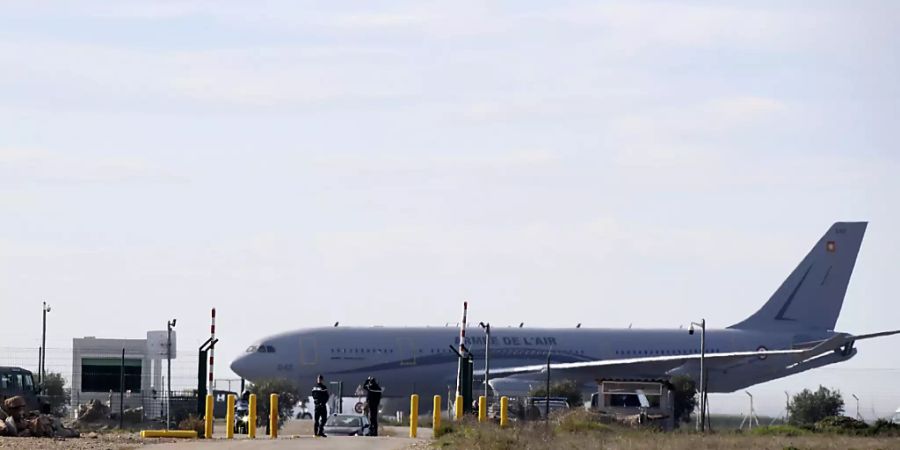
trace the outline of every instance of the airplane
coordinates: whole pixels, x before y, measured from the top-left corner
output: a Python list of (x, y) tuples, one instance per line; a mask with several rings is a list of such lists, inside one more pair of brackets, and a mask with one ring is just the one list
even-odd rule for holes
[[(868, 222), (840, 222), (833, 224), (762, 307), (746, 319), (724, 329), (705, 329), (704, 365), (707, 376), (707, 392), (718, 393), (731, 392), (760, 383), (851, 359), (857, 352), (856, 341), (897, 334), (900, 330), (858, 335), (834, 331)], [(461, 340), (456, 327), (337, 327), (310, 328), (278, 334), (258, 340), (231, 364), (232, 371), (253, 383), (269, 379), (288, 379), (301, 388), (311, 388), (318, 373), (330, 381), (340, 381), (353, 389), (369, 376), (378, 377), (387, 397), (407, 397), (414, 392), (428, 399), (429, 395), (455, 393), (458, 357), (455, 350)], [(521, 394), (544, 378), (548, 360), (553, 379), (580, 382), (586, 389), (602, 380), (619, 379), (668, 380), (677, 375), (688, 375), (696, 381), (700, 379), (701, 335), (682, 329), (595, 329), (578, 326), (573, 328), (491, 328), (489, 384), (494, 392)], [(483, 374), (485, 336), (464, 337), (464, 343), (474, 357), (476, 374)]]

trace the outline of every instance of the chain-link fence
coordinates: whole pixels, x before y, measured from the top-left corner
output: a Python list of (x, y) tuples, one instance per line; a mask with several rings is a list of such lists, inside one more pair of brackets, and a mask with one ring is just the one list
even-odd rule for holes
[[(201, 378), (199, 374), (200, 354), (196, 352), (173, 352), (177, 355), (168, 366), (167, 359), (148, 354), (142, 340), (123, 341), (122, 349), (107, 345), (94, 347), (75, 344), (74, 348), (48, 348), (44, 357), (44, 374), (39, 373), (40, 348), (20, 348), (0, 347), (0, 396), (24, 395), (32, 402), (42, 399), (57, 413), (77, 417), (79, 409), (91, 402), (100, 402), (115, 415), (123, 410), (129, 419), (152, 420), (164, 418), (168, 409), (172, 420), (177, 422), (190, 414), (196, 414), (203, 403), (196, 397)], [(217, 411), (224, 415), (224, 406), (227, 393), (239, 393), (241, 380), (217, 380), (217, 389), (213, 392)]]

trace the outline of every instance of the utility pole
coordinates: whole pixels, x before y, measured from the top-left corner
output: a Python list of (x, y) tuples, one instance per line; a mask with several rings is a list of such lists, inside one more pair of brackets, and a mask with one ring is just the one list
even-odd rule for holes
[(484, 395), (486, 399), (488, 399), (489, 383), (490, 342), (491, 339), (490, 334), (490, 323), (479, 322), (479, 325), (484, 329), (486, 334), (485, 347), (485, 364), (484, 387)]
[(177, 319), (173, 319), (167, 322), (167, 377), (166, 381), (167, 383), (166, 406), (166, 430), (170, 430), (170, 407), (171, 405), (170, 400), (172, 391), (171, 386), (171, 360), (172, 352), (171, 339), (172, 329), (175, 327)]
[(689, 330), (689, 334), (694, 334), (694, 326), (699, 327), (701, 331), (700, 358), (700, 374), (699, 378), (700, 382), (700, 414), (697, 423), (697, 430), (703, 432), (706, 430), (706, 425), (707, 377), (705, 369), (705, 351), (706, 347), (705, 332), (705, 319), (701, 319), (699, 323), (695, 322), (691, 322)]
[(551, 379), (550, 370), (552, 347), (551, 346), (548, 350), (546, 366), (546, 385), (545, 408), (545, 422), (549, 423), (550, 397), (550, 383)]
[(859, 400), (860, 400), (858, 396), (856, 394), (852, 394), (852, 397), (855, 399), (856, 403), (856, 416), (857, 420), (863, 421), (862, 417), (860, 413)]
[(45, 381), (46, 373), (46, 333), (47, 317), (47, 313), (51, 311), (50, 306), (45, 302), (43, 302), (42, 311), (42, 331), (41, 358), (39, 366), (39, 381), (42, 385)]

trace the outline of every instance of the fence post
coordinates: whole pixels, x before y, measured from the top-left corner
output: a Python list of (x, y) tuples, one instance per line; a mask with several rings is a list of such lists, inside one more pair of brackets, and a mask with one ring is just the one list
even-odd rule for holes
[(207, 394), (206, 398), (205, 419), (205, 435), (204, 433), (206, 439), (211, 439), (213, 434), (213, 421), (214, 403), (213, 395)]
[(417, 438), (418, 406), (419, 396), (416, 394), (412, 394), (410, 398), (410, 418), (409, 416), (410, 425), (409, 434), (410, 438)]
[(500, 426), (505, 428), (508, 424), (508, 397), (503, 395), (500, 399)]
[(250, 394), (248, 402), (248, 438), (253, 440), (256, 436), (257, 428), (257, 398), (256, 394)]
[(440, 432), (441, 410), (441, 396), (436, 394), (433, 398), (433, 436), (438, 437)]
[(269, 419), (270, 423), (270, 439), (276, 439), (278, 435), (278, 394), (272, 393), (270, 396), (270, 415)]
[(230, 394), (227, 396), (226, 413), (226, 439), (233, 439), (234, 435), (235, 409), (235, 400), (236, 398), (234, 394)]

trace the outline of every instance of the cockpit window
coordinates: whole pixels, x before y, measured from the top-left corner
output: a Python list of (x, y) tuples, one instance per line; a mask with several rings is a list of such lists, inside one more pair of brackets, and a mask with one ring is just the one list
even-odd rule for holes
[(275, 353), (275, 351), (274, 347), (270, 345), (266, 345), (267, 352), (270, 353)]
[(251, 346), (247, 348), (246, 353), (252, 353), (257, 351), (257, 346)]

